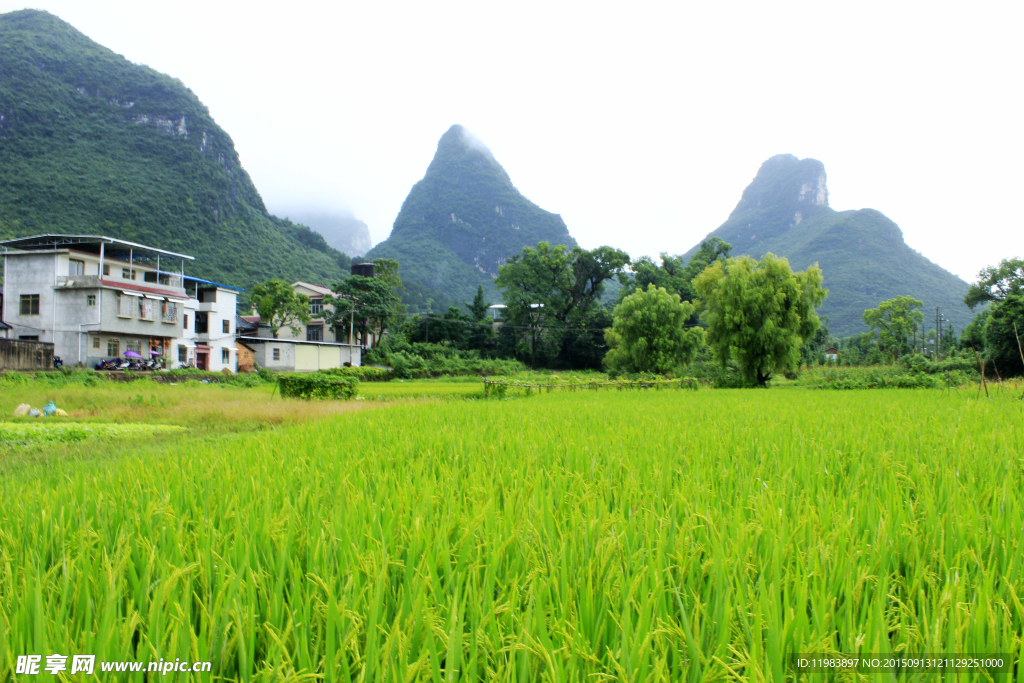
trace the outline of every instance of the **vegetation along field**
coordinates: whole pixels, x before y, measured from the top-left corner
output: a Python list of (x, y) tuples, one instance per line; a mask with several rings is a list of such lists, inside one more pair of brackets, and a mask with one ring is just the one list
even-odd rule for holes
[[(1024, 404), (1005, 391), (986, 401), (971, 390), (818, 391), (794, 386), (773, 391), (701, 390), (557, 392), (498, 400), (351, 401), (345, 406), (379, 406), (255, 431), (136, 442), (98, 457), (40, 457), (0, 475), (0, 679), (13, 680), (12, 656), (27, 652), (93, 652), (101, 659), (213, 661), (201, 680), (526, 681), (793, 680), (788, 655), (801, 652), (1005, 652), (1019, 658), (1024, 627), (1024, 514), (1019, 493), (1024, 485)], [(242, 390), (205, 386), (154, 388), (158, 401), (178, 390), (200, 396)], [(432, 383), (392, 382), (382, 387), (430, 387)], [(800, 680), (833, 680), (822, 673)]]

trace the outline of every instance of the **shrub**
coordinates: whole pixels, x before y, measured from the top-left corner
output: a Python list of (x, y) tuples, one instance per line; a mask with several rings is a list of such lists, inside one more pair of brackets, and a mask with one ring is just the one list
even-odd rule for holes
[(814, 388), (831, 389), (916, 388), (942, 388), (948, 386), (959, 386), (963, 374), (951, 373), (942, 376), (920, 372), (908, 371), (900, 366), (886, 366), (884, 367), (825, 367), (812, 369), (801, 374), (797, 384)]
[(358, 379), (351, 377), (345, 377), (319, 372), (314, 373), (290, 373), (277, 376), (278, 385), (282, 396), (300, 398), (308, 400), (315, 399), (349, 399), (355, 397), (358, 392)]
[(353, 377), (362, 382), (384, 382), (389, 381), (395, 377), (393, 371), (381, 368), (362, 366), (355, 366), (351, 367), (341, 367), (321, 371), (329, 375), (345, 377)]

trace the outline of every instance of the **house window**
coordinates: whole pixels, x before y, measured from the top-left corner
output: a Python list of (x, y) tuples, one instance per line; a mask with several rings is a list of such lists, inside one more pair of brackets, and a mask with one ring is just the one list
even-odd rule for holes
[(29, 315), (39, 315), (39, 294), (32, 294), (30, 295), (20, 295), (20, 314), (24, 316)]
[[(162, 306), (162, 318), (164, 322), (171, 323), (176, 323), (178, 307), (176, 303), (170, 302), (165, 302)], [(187, 330), (187, 319), (185, 326)]]
[(23, 335), (18, 337), (20, 341), (39, 341), (38, 335)]
[(103, 269), (103, 275), (108, 276), (110, 275), (110, 268), (109, 264), (104, 264)]
[(142, 320), (153, 321), (154, 309), (153, 300), (147, 298), (143, 299), (140, 299), (140, 319)]
[(130, 339), (126, 341), (126, 351), (131, 351), (137, 353), (141, 355), (141, 344), (140, 340), (134, 339)]
[(230, 364), (230, 350), (227, 348), (222, 348), (222, 364)]
[(188, 315), (184, 315), (183, 318), (183, 329), (187, 330), (188, 328)]
[(96, 295), (87, 295), (87, 306), (90, 307), (95, 307), (96, 305), (96, 299), (97, 299)]
[(272, 356), (273, 360), (278, 361), (280, 360), (280, 349), (275, 347), (272, 351)]
[(122, 279), (129, 279), (134, 280), (136, 279), (137, 271), (134, 269), (122, 268)]
[(134, 312), (134, 301), (135, 297), (124, 295), (119, 295), (118, 300), (117, 313), (118, 317), (131, 318)]
[(84, 270), (85, 262), (82, 260), (73, 259), (69, 259), (69, 267), (68, 276), (79, 276), (84, 275)]
[(322, 342), (323, 340), (323, 325), (310, 325), (307, 329), (307, 341)]
[(231, 330), (230, 329), (230, 320), (226, 319), (222, 321), (222, 330), (224, 334), (229, 334)]
[(92, 347), (95, 351), (100, 349), (100, 337), (98, 336), (93, 336), (92, 339)]
[(178, 361), (183, 364), (187, 362), (188, 350), (187, 346), (182, 345), (178, 345)]
[(113, 338), (108, 338), (107, 343), (107, 355), (112, 357), (116, 357), (120, 355), (120, 348), (119, 339)]
[(315, 316), (320, 314), (323, 309), (323, 298), (311, 299), (311, 314)]

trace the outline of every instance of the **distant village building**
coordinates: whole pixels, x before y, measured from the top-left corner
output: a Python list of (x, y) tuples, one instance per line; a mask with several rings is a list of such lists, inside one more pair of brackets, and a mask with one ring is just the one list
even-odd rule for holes
[(834, 347), (831, 347), (826, 350), (824, 354), (826, 359), (832, 361), (837, 361), (838, 359), (839, 353), (838, 349)]

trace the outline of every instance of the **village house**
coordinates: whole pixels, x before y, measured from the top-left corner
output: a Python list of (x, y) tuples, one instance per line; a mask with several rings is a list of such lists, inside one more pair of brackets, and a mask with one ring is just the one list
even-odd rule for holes
[(166, 368), (192, 366), (207, 370), (238, 369), (234, 322), (237, 296), (240, 289), (184, 275), (184, 264), (194, 257), (105, 236), (48, 234), (0, 241), (6, 295), (2, 301), (2, 318), (10, 328), (11, 339), (51, 343), (66, 365), (91, 367), (105, 359), (137, 354), (142, 359), (158, 358)]
[(197, 278), (185, 276), (184, 281), (188, 296), (180, 337), (175, 340), (174, 367), (184, 367), (193, 366), (199, 369), (217, 371), (229, 369), (235, 372), (239, 371), (238, 359), (239, 353), (236, 341), (237, 329), (236, 317), (237, 295), (242, 289)]
[(180, 336), (188, 298), (184, 285), (184, 263), (194, 257), (104, 236), (47, 234), (0, 241), (0, 251), (3, 255), (4, 291), (2, 318), (10, 328), (8, 335), (11, 339), (53, 343), (55, 355), (60, 356), (66, 365), (92, 366), (100, 360), (132, 352), (147, 360), (154, 355), (165, 359), (172, 341)]

